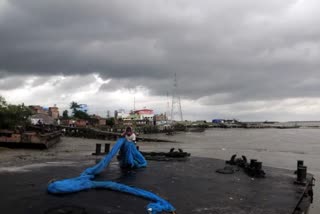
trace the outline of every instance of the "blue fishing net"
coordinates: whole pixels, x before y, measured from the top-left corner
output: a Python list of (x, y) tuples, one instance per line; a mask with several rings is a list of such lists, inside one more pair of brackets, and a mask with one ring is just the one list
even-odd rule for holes
[(99, 163), (92, 167), (86, 169), (79, 177), (62, 180), (53, 182), (49, 184), (47, 189), (49, 193), (56, 194), (61, 194), (77, 192), (83, 190), (94, 188), (103, 188), (126, 193), (134, 195), (148, 199), (154, 202), (147, 206), (148, 212), (154, 214), (164, 212), (172, 212), (176, 209), (168, 202), (155, 194), (145, 190), (110, 181), (94, 181), (95, 176), (101, 173), (109, 164), (114, 156), (116, 156), (119, 151), (120, 155), (120, 163), (121, 167), (139, 168), (147, 166), (147, 162), (140, 152), (136, 148), (136, 147), (133, 143), (129, 142), (124, 138), (120, 138), (116, 143), (111, 150)]

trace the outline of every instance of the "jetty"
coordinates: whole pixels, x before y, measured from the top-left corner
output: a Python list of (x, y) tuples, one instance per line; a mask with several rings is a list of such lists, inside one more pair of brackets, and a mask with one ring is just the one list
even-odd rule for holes
[[(306, 213), (312, 201), (313, 176), (307, 173), (303, 184), (296, 184), (297, 179), (294, 170), (281, 169), (269, 167), (263, 167), (266, 174), (265, 178), (257, 178), (249, 176), (242, 170), (236, 171), (232, 174), (225, 174), (217, 173), (216, 170), (225, 167), (225, 161), (216, 159), (191, 157), (188, 161), (148, 161), (147, 168), (132, 170), (120, 169), (116, 162), (100, 174), (98, 180), (109, 180), (145, 189), (154, 192), (169, 201), (177, 209), (176, 213), (191, 214), (199, 213), (203, 214), (207, 213), (232, 214), (244, 213), (267, 214), (299, 214)], [(60, 195), (50, 195), (45, 191), (49, 180), (55, 179), (63, 179), (77, 176), (87, 167), (94, 164), (93, 161), (84, 160), (73, 165), (48, 165), (40, 169), (34, 168), (24, 171), (14, 171), (8, 172), (0, 171), (0, 179), (1, 199), (0, 208), (3, 213), (20, 214), (30, 213), (35, 214), (48, 214), (69, 213), (86, 214), (93, 213), (97, 214), (101, 213), (132, 214), (145, 213), (145, 207), (148, 201), (144, 199), (118, 192), (103, 190), (90, 190), (72, 194)]]
[[(77, 137), (93, 139), (110, 140), (115, 140), (122, 135), (118, 132), (111, 132), (89, 127), (76, 127), (64, 126), (60, 126), (60, 130), (61, 129), (64, 136), (71, 137)], [(137, 141), (152, 142), (172, 142), (172, 141), (164, 139), (154, 138), (143, 137), (137, 136)]]

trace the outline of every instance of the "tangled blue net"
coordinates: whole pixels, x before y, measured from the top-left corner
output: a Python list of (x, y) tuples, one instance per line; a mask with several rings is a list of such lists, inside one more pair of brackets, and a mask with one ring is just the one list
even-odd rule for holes
[(77, 192), (83, 190), (94, 188), (103, 188), (126, 193), (134, 195), (148, 199), (154, 202), (147, 205), (147, 211), (150, 213), (155, 214), (163, 212), (174, 212), (175, 208), (168, 202), (155, 194), (145, 190), (141, 189), (110, 181), (94, 181), (95, 176), (101, 173), (109, 164), (114, 156), (119, 152), (120, 154), (120, 163), (122, 167), (139, 168), (146, 167), (147, 163), (142, 154), (138, 151), (133, 143), (129, 142), (124, 138), (120, 138), (113, 147), (112, 149), (99, 163), (92, 167), (86, 169), (79, 177), (62, 180), (53, 182), (49, 184), (47, 189), (49, 193), (56, 194), (60, 194)]

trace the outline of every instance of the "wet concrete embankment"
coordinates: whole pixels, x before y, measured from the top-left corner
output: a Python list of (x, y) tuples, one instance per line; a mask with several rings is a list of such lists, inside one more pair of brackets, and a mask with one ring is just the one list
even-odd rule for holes
[[(220, 129), (211, 129), (201, 133), (180, 133), (173, 136), (155, 135), (145, 136), (155, 138), (164, 138), (175, 142), (160, 143), (158, 142), (139, 142), (140, 149), (144, 151), (169, 151), (171, 147), (182, 148), (193, 156), (223, 159), (228, 159), (232, 154), (236, 153), (240, 155), (244, 154), (249, 158), (255, 158), (264, 162), (262, 164), (279, 168), (295, 169), (296, 165), (296, 160), (302, 159), (308, 167), (308, 172), (313, 173), (318, 181), (320, 178), (320, 133), (318, 129), (288, 129), (284, 130), (276, 129), (251, 130), (235, 129), (230, 129), (226, 130)], [(16, 150), (3, 148), (0, 149), (0, 167), (2, 171), (17, 170), (27, 170), (19, 166), (36, 167), (42, 167), (42, 164), (61, 164), (78, 164), (84, 164), (83, 168), (87, 167), (85, 163), (93, 164), (96, 158), (90, 154), (94, 151), (95, 143), (101, 143), (102, 141), (89, 139), (75, 138), (62, 138), (61, 142), (48, 150), (30, 150), (20, 149)], [(320, 186), (316, 181), (315, 192), (315, 200), (310, 211), (311, 214), (316, 214), (320, 212)], [(103, 141), (106, 142), (114, 143), (114, 141)]]

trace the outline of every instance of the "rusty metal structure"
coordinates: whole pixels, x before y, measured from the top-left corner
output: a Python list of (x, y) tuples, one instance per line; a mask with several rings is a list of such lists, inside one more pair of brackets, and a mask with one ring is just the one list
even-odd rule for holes
[(27, 130), (22, 129), (8, 130), (0, 130), (0, 146), (11, 147), (23, 147), (28, 148), (26, 147), (41, 148), (48, 148), (57, 143), (60, 141), (61, 133), (61, 131), (57, 129), (53, 128), (49, 126), (31, 126), (26, 129)]
[[(60, 126), (60, 130), (61, 129), (64, 136), (69, 137), (78, 137), (92, 139), (111, 140), (115, 140), (122, 135), (120, 134), (122, 133), (114, 132), (110, 132), (88, 127), (76, 127), (64, 126)], [(137, 136), (137, 141), (141, 141), (150, 142), (148, 141), (157, 142), (170, 142), (172, 141), (162, 139), (141, 137)]]

